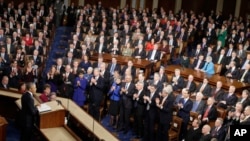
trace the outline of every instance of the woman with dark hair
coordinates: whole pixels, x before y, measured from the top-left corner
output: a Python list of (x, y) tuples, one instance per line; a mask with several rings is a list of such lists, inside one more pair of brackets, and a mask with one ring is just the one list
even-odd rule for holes
[(74, 89), (73, 100), (75, 103), (81, 107), (83, 106), (86, 100), (86, 95), (85, 95), (88, 82), (84, 77), (84, 73), (83, 71), (79, 71), (78, 75), (79, 76), (75, 78), (74, 85)]

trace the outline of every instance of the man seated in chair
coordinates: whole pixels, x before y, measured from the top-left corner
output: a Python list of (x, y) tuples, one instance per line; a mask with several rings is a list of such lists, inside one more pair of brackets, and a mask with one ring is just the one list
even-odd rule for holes
[(193, 102), (192, 110), (190, 111), (200, 114), (204, 111), (206, 104), (204, 100), (203, 99), (203, 94), (200, 92), (199, 91), (196, 95), (196, 97), (194, 101)]
[(197, 119), (194, 119), (192, 123), (192, 127), (189, 128), (187, 132), (187, 134), (185, 138), (185, 141), (198, 141), (201, 137), (202, 133), (200, 127), (200, 120), (196, 118)]
[(229, 88), (228, 92), (225, 92), (225, 93), (221, 101), (219, 101), (218, 106), (219, 107), (226, 109), (229, 107), (231, 107), (235, 105), (237, 103), (238, 99), (235, 93), (235, 88), (236, 90), (235, 86), (231, 85)]
[(202, 123), (201, 122), (201, 127), (206, 124), (207, 124), (211, 121), (214, 121), (217, 117), (217, 110), (214, 104), (214, 102), (215, 102), (213, 97), (209, 97), (207, 101), (207, 105), (205, 109), (203, 111), (198, 117), (201, 121)]
[(153, 50), (149, 51), (149, 52), (146, 59), (153, 62), (156, 62), (160, 60), (161, 53), (162, 52), (158, 51), (158, 44), (154, 44), (154, 46)]

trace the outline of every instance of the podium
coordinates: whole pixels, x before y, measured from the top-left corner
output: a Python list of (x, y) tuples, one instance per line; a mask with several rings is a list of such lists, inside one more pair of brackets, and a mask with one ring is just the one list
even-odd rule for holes
[(50, 101), (52, 102), (43, 103), (45, 104), (51, 108), (49, 111), (41, 112), (39, 114), (39, 128), (41, 129), (48, 128), (59, 127), (64, 126), (65, 117), (66, 113), (65, 109), (58, 103), (55, 101)]
[(6, 128), (8, 123), (4, 117), (0, 117), (0, 141), (5, 141), (6, 139)]
[[(62, 105), (56, 101), (45, 102), (44, 104), (49, 107), (49, 110), (39, 112), (38, 122), (37, 124), (40, 131), (45, 138), (49, 141), (51, 140), (56, 141), (68, 140), (71, 141), (81, 141), (81, 139), (66, 125), (65, 124), (65, 119), (66, 111)], [(21, 99), (20, 99), (16, 101), (17, 106), (21, 109)]]

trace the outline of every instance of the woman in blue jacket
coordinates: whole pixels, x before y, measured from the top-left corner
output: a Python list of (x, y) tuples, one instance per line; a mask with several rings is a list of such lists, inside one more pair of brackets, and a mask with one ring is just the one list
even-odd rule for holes
[(113, 83), (108, 93), (108, 95), (110, 98), (109, 115), (110, 113), (110, 126), (114, 126), (114, 128), (117, 128), (118, 119), (119, 111), (119, 106), (120, 96), (121, 84), (120, 86), (121, 82), (121, 78), (119, 76)]

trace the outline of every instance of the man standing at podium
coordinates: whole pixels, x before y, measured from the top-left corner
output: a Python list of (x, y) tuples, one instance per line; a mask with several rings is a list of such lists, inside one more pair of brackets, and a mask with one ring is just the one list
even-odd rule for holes
[(32, 139), (32, 134), (34, 126), (35, 121), (35, 117), (38, 112), (38, 110), (36, 106), (34, 106), (34, 101), (33, 96), (37, 89), (35, 83), (28, 83), (27, 85), (26, 83), (27, 92), (24, 93), (21, 98), (21, 106), (22, 104), (21, 113), (21, 132), (20, 141), (31, 141)]

